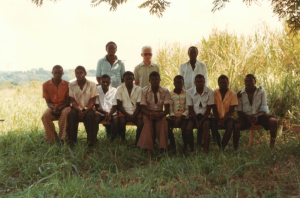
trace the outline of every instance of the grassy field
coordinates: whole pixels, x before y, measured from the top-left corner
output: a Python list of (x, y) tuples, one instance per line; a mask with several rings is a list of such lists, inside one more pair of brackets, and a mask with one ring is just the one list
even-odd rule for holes
[[(44, 132), (40, 118), (46, 106), (41, 94), (41, 83), (32, 83), (14, 87), (2, 85), (0, 91), (0, 118), (5, 118), (5, 122), (0, 123), (0, 197), (7, 197), (141, 197), (287, 197), (300, 196), (300, 160), (299, 143), (293, 132), (285, 132), (277, 138), (276, 148), (272, 150), (268, 149), (269, 137), (268, 132), (262, 131), (255, 134), (254, 146), (251, 150), (247, 149), (248, 132), (242, 132), (240, 150), (234, 152), (231, 140), (226, 152), (220, 152), (217, 146), (213, 141), (210, 154), (204, 154), (201, 148), (197, 146), (197, 154), (184, 157), (181, 153), (161, 155), (157, 151), (151, 158), (145, 156), (144, 152), (131, 146), (134, 140), (134, 128), (128, 128), (126, 137), (128, 141), (128, 145), (120, 145), (120, 139), (111, 145), (102, 127), (98, 135), (101, 143), (90, 150), (86, 144), (86, 135), (81, 123), (79, 137), (80, 141), (76, 147), (72, 149), (65, 145), (50, 145), (43, 141)], [(179, 131), (175, 131), (178, 150), (182, 148), (182, 139)]]
[[(270, 110), (274, 114), (278, 116), (280, 125), (274, 151), (269, 149), (269, 133), (263, 130), (255, 134), (253, 147), (249, 151), (247, 147), (249, 132), (241, 132), (240, 151), (234, 151), (231, 139), (227, 151), (221, 152), (213, 141), (210, 147), (211, 153), (205, 154), (200, 147), (196, 147), (197, 153), (184, 157), (181, 153), (160, 155), (157, 151), (150, 157), (146, 157), (143, 151), (131, 146), (135, 136), (135, 127), (127, 128), (127, 145), (121, 145), (119, 139), (110, 145), (102, 126), (98, 134), (99, 144), (92, 149), (87, 147), (86, 140), (86, 134), (81, 123), (79, 130), (79, 144), (74, 148), (70, 148), (66, 145), (48, 144), (43, 140), (44, 131), (41, 120), (41, 116), (46, 108), (42, 95), (41, 83), (33, 82), (19, 86), (14, 86), (7, 84), (0, 84), (0, 118), (4, 118), (6, 122), (0, 122), (0, 197), (7, 197), (273, 197), (300, 197), (300, 157), (298, 136), (293, 132), (286, 130), (294, 124), (299, 124), (299, 88), (300, 80), (299, 76), (300, 36), (290, 37), (284, 32), (271, 32), (266, 28), (259, 33), (248, 38), (238, 36), (225, 32), (214, 31), (208, 39), (203, 39), (198, 43), (199, 53), (199, 59), (204, 61), (207, 65), (209, 74), (209, 87), (216, 88), (216, 78), (223, 73), (229, 75), (231, 82), (231, 88), (235, 91), (243, 87), (243, 76), (248, 73), (255, 73), (258, 79), (258, 84), (263, 86), (267, 90)], [(155, 60), (162, 68), (162, 85), (172, 89), (172, 79), (178, 72), (178, 66), (187, 60), (187, 47), (176, 43), (165, 45), (159, 49)], [(182, 149), (182, 139), (179, 131), (175, 131), (176, 140), (178, 151)]]

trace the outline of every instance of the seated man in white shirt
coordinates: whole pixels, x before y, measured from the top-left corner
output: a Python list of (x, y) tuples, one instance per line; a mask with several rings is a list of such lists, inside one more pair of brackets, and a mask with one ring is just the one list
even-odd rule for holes
[(190, 60), (180, 65), (179, 70), (179, 75), (183, 76), (185, 84), (184, 85), (184, 89), (187, 90), (193, 87), (195, 87), (194, 81), (195, 77), (197, 74), (201, 74), (204, 76), (205, 80), (205, 85), (206, 87), (208, 83), (207, 70), (205, 63), (197, 60), (198, 53), (198, 49), (194, 46), (192, 46), (188, 49), (188, 53)]
[(194, 152), (193, 128), (196, 126), (198, 130), (198, 135), (199, 143), (202, 143), (202, 134), (204, 138), (204, 151), (207, 152), (209, 151), (210, 135), (210, 121), (209, 117), (211, 114), (211, 109), (214, 104), (214, 90), (210, 89), (205, 86), (205, 79), (203, 75), (199, 74), (195, 76), (195, 87), (190, 89), (187, 91), (186, 102), (189, 107), (190, 116), (191, 116), (190, 120), (187, 125), (187, 136), (190, 147), (192, 152)]
[(239, 116), (236, 121), (235, 126), (234, 137), (234, 148), (238, 150), (238, 146), (240, 135), (240, 130), (244, 130), (248, 128), (252, 125), (262, 125), (265, 130), (270, 130), (270, 148), (274, 148), (277, 131), (278, 125), (278, 121), (274, 115), (266, 115), (269, 113), (269, 109), (267, 105), (267, 95), (265, 90), (261, 87), (255, 87), (256, 79), (254, 75), (248, 73), (244, 80), (245, 88), (239, 91), (237, 95), (239, 99), (237, 108), (237, 112)]
[(116, 138), (118, 131), (118, 116), (116, 111), (117, 109), (117, 102), (115, 97), (117, 90), (116, 88), (110, 86), (111, 81), (110, 77), (106, 74), (105, 74), (101, 76), (101, 84), (97, 87), (97, 91), (99, 95), (100, 96), (96, 98), (95, 107), (97, 112), (95, 118), (95, 119), (98, 124), (103, 121), (109, 121), (112, 125), (112, 130), (111, 141), (112, 141)]
[(142, 93), (142, 88), (133, 84), (134, 79), (134, 75), (132, 72), (128, 71), (123, 74), (124, 83), (120, 85), (117, 89), (116, 97), (117, 101), (117, 106), (119, 113), (119, 122), (120, 124), (119, 129), (121, 136), (122, 141), (124, 141), (125, 140), (126, 122), (132, 122), (137, 126), (136, 135), (136, 139), (134, 144), (136, 145), (143, 127), (143, 120), (141, 112), (141, 105), (140, 105)]

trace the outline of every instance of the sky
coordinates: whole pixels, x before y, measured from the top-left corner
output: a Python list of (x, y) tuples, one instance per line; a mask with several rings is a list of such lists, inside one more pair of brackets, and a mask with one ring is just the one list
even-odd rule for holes
[(117, 54), (118, 58), (124, 61), (126, 70), (133, 71), (134, 67), (142, 61), (141, 48), (146, 45), (152, 46), (154, 55), (156, 50), (165, 43), (178, 42), (183, 45), (195, 45), (203, 38), (207, 38), (214, 28), (246, 35), (253, 34), (264, 23), (268, 24), (271, 29), (280, 29), (282, 24), (273, 12), (269, 1), (262, 1), (260, 5), (253, 4), (250, 8), (240, 0), (232, 0), (222, 11), (211, 12), (213, 7), (212, 0), (172, 0), (171, 5), (166, 11), (162, 18), (149, 14), (148, 9), (140, 9), (136, 8), (145, 0), (129, 0), (126, 4), (120, 5), (116, 12), (110, 12), (108, 5), (104, 3), (95, 8), (90, 5), (91, 0), (61, 0), (56, 3), (45, 0), (42, 6), (38, 7), (29, 0), (0, 0), (0, 71), (23, 71), (35, 68), (43, 68), (50, 71), (54, 65), (59, 64), (65, 69), (72, 69), (81, 64), (87, 69), (96, 69), (97, 61), (106, 55), (105, 46), (109, 41), (114, 41), (118, 46)]

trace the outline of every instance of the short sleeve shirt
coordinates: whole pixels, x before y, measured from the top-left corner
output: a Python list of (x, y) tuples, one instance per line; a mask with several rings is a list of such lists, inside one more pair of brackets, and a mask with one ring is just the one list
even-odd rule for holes
[[(225, 95), (224, 100), (222, 100), (222, 96), (219, 89), (217, 89), (214, 94), (215, 94), (215, 103), (219, 116), (221, 119), (229, 112), (230, 106), (236, 106), (238, 105), (238, 101), (237, 94), (233, 92), (230, 90), (229, 89)], [(232, 116), (233, 118), (233, 115)]]
[(149, 66), (146, 66), (143, 61), (142, 63), (141, 63), (135, 67), (134, 72), (135, 80), (139, 82), (138, 87), (139, 85), (142, 89), (143, 88), (150, 85), (149, 78), (150, 73), (154, 71), (159, 72), (159, 66), (156, 64), (151, 62)]
[(90, 100), (91, 99), (99, 95), (97, 92), (96, 85), (95, 83), (88, 80), (86, 80), (86, 82), (84, 85), (83, 89), (81, 91), (79, 84), (78, 86), (77, 80), (69, 84), (69, 93), (70, 97), (74, 98), (76, 102), (81, 110), (87, 108)]
[(201, 95), (197, 92), (196, 87), (192, 88), (187, 91), (187, 96), (186, 101), (188, 106), (193, 106), (193, 108), (196, 114), (200, 114), (204, 115), (207, 109), (207, 105), (214, 105), (214, 92), (212, 89), (205, 87), (204, 86), (203, 92)]
[(117, 88), (116, 99), (122, 101), (122, 104), (124, 109), (128, 114), (133, 115), (136, 109), (137, 105), (137, 103), (139, 103), (141, 102), (142, 92), (142, 88), (138, 86), (134, 85), (133, 86), (130, 96), (129, 95), (127, 88), (125, 84), (123, 84)]
[(52, 79), (43, 84), (43, 98), (48, 99), (50, 99), (53, 105), (56, 106), (63, 106), (67, 101), (69, 97), (69, 82), (62, 80), (58, 87), (53, 83)]
[[(105, 93), (104, 93), (101, 85), (97, 87), (97, 91), (99, 95), (100, 96), (96, 98), (96, 100), (95, 104), (97, 104), (106, 112), (110, 112), (110, 111), (114, 105), (117, 105), (116, 97), (117, 89), (113, 87), (109, 87), (108, 91)], [(101, 115), (103, 116), (104, 115), (100, 113), (100, 115)], [(114, 116), (116, 113), (115, 111)]]
[(267, 103), (267, 95), (265, 90), (261, 87), (256, 87), (253, 97), (252, 106), (250, 103), (248, 97), (248, 95), (245, 89), (245, 88), (241, 90), (240, 89), (242, 96), (238, 101), (237, 111), (242, 111), (246, 114), (249, 115), (253, 115), (261, 111), (266, 113), (267, 114), (269, 113), (269, 109)]
[(188, 107), (186, 103), (186, 90), (182, 89), (182, 92), (179, 94), (175, 93), (173, 89), (170, 93), (170, 116), (174, 116), (178, 117), (183, 115), (187, 117), (189, 115), (189, 111)]
[(155, 111), (163, 111), (163, 106), (167, 104), (170, 104), (170, 95), (169, 90), (161, 86), (159, 88), (157, 94), (157, 98), (158, 100), (156, 104), (155, 101), (154, 94), (152, 90), (151, 85), (150, 85), (143, 88), (142, 93), (141, 105), (145, 105), (148, 109), (148, 110)]
[(123, 61), (118, 59), (115, 62), (111, 67), (111, 64), (107, 61), (106, 56), (104, 57), (98, 61), (97, 65), (96, 76), (99, 77), (100, 77), (105, 74), (109, 75), (111, 79), (111, 86), (116, 88), (121, 84), (121, 80), (123, 75), (125, 72), (125, 65)]

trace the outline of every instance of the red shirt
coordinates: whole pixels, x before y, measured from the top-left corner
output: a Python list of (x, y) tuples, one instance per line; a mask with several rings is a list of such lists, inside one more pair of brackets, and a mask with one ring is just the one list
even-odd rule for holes
[(43, 98), (47, 99), (51, 99), (52, 104), (55, 106), (63, 106), (66, 102), (69, 97), (69, 82), (62, 80), (58, 87), (53, 83), (52, 79), (43, 84)]

